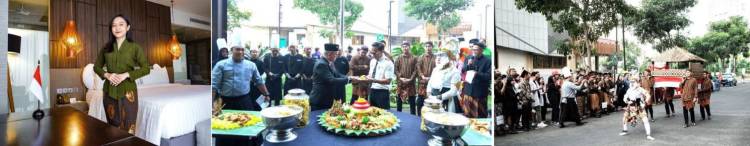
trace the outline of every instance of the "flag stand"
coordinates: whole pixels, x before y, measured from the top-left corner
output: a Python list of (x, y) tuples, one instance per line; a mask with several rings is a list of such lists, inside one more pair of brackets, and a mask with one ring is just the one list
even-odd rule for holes
[[(43, 98), (43, 93), (39, 93), (34, 95), (38, 98), (37, 103), (37, 108), (33, 113), (32, 117), (36, 120), (39, 120), (43, 118), (45, 114), (43, 110), (41, 110), (41, 102)], [(41, 80), (39, 67), (40, 65), (40, 61), (37, 61), (37, 67), (34, 74), (34, 79), (37, 81), (32, 83), (32, 84), (38, 82), (39, 88), (42, 85), (40, 80)], [(41, 91), (41, 88), (40, 89)], [(40, 94), (42, 95), (39, 95)]]
[(37, 108), (33, 113), (33, 115), (32, 115), (34, 119), (39, 120), (43, 118), (45, 114), (43, 110), (40, 109), (40, 102), (41, 101), (37, 100)]

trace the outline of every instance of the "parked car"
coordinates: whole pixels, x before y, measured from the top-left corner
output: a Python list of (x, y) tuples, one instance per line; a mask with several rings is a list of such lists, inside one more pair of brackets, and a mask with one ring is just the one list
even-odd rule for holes
[(737, 82), (737, 80), (735, 78), (734, 74), (730, 73), (724, 73), (723, 75), (722, 73), (722, 77), (721, 84), (724, 86), (736, 86)]

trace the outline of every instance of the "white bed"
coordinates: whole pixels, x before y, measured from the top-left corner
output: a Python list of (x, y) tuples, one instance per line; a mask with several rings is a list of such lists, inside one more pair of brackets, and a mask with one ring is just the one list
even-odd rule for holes
[[(138, 88), (138, 97), (139, 101), (136, 134), (134, 135), (159, 146), (161, 139), (168, 139), (195, 132), (197, 123), (205, 120), (209, 120), (211, 115), (211, 88), (207, 85), (193, 85), (171, 84), (169, 83), (166, 69), (155, 64), (149, 75), (137, 80)], [(88, 89), (86, 99), (89, 104), (89, 115), (102, 121), (106, 122), (106, 117), (102, 101), (103, 96), (102, 87), (103, 80), (99, 79), (93, 71), (93, 65), (89, 64), (84, 68), (83, 75), (84, 83)]]

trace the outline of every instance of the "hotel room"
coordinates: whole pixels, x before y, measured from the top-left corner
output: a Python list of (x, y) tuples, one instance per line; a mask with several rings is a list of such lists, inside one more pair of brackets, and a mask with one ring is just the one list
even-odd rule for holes
[[(3, 76), (0, 81), (7, 82), (0, 85), (0, 89), (7, 90), (0, 99), (0, 129), (5, 145), (115, 145), (146, 144), (167, 146), (176, 145), (210, 145), (210, 103), (211, 89), (208, 85), (210, 66), (210, 1), (197, 0), (1, 0), (0, 7), (7, 7), (8, 14), (0, 16), (0, 21), (8, 21), (7, 25), (8, 39), (0, 39), (3, 45), (17, 45), (19, 49), (11, 48), (0, 50), (2, 63)], [(113, 121), (108, 121), (105, 101), (110, 98), (105, 85), (105, 78), (95, 73), (97, 59), (119, 32), (113, 29), (115, 22), (124, 18), (127, 22), (128, 43), (139, 45), (148, 66), (135, 65), (135, 70), (148, 70), (146, 74), (134, 81), (137, 90), (135, 112), (126, 114), (134, 116), (131, 127), (125, 129), (110, 125)], [(37, 109), (37, 98), (29, 92), (37, 62), (39, 63), (43, 102), (38, 107), (48, 114), (39, 119), (30, 119), (30, 113)], [(106, 72), (114, 72), (114, 68), (105, 63), (100, 67)], [(33, 126), (36, 132), (23, 130)], [(15, 44), (15, 38), (21, 38)], [(39, 125), (27, 125), (35, 122)], [(132, 101), (129, 94), (127, 99)]]

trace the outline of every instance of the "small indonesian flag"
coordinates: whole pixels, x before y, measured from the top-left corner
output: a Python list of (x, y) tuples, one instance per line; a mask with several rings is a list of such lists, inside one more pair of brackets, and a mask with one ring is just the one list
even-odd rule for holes
[(655, 88), (664, 87), (672, 87), (679, 88), (680, 84), (682, 83), (683, 79), (682, 77), (668, 76), (660, 76), (658, 77), (654, 77), (655, 84), (654, 85)]
[(34, 73), (33, 79), (29, 85), (29, 92), (35, 96), (42, 104), (44, 101), (41, 78), (40, 71), (40, 67), (38, 63)]

